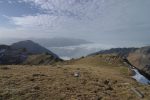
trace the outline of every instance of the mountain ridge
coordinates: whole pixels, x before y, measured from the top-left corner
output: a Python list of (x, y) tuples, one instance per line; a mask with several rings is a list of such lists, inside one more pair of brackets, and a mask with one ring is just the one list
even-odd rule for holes
[[(52, 60), (55, 60), (55, 58), (58, 62), (58, 59), (61, 60), (57, 55), (45, 48), (36, 43), (34, 43), (34, 42), (30, 40), (25, 40), (27, 41), (22, 41), (14, 43), (13, 44), (9, 46), (5, 45), (1, 45), (0, 48), (1, 51), (0, 56), (0, 63), (3, 64), (27, 64), (29, 63), (25, 63), (29, 56), (42, 55), (48, 56), (48, 55), (52, 57), (48, 57), (47, 60), (49, 60), (48, 63)], [(40, 58), (36, 58), (34, 60), (36, 61)], [(41, 65), (40, 61), (39, 62)], [(41, 60), (43, 60), (42, 58)], [(37, 63), (38, 65), (38, 62)]]
[(123, 58), (121, 59), (127, 59), (131, 64), (137, 68), (149, 79), (150, 79), (150, 46), (144, 46), (146, 47), (136, 48), (113, 48), (108, 50), (104, 50), (88, 55), (89, 56), (108, 54), (115, 54), (121, 57)]

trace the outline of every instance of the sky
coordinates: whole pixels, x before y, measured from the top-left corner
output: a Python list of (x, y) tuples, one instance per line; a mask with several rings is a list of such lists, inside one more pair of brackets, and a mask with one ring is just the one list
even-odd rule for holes
[(85, 39), (90, 41), (99, 42), (104, 42), (111, 43), (113, 42), (120, 43), (120, 45), (124, 45), (124, 43), (131, 44), (131, 43), (142, 44), (150, 44), (150, 0), (0, 0), (0, 38), (42, 38), (65, 37), (69, 37)]

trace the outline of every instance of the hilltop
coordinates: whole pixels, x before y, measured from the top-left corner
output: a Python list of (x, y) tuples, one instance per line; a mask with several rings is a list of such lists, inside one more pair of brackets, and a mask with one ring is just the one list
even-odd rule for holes
[[(34, 43), (34, 42), (30, 40), (25, 40), (27, 41), (21, 41), (8, 46), (9, 45), (0, 45), (0, 64), (7, 64), (5, 65), (14, 64), (28, 64), (29, 60), (27, 59), (35, 58), (31, 60), (33, 61), (34, 59), (34, 63), (36, 60), (36, 64), (46, 64), (47, 61), (47, 64), (51, 64), (49, 63), (53, 61), (51, 60), (55, 60), (57, 61), (61, 60), (57, 55), (45, 48), (36, 43)], [(39, 61), (39, 57), (35, 55), (42, 55), (42, 59), (41, 57)], [(46, 63), (45, 60), (45, 59), (47, 59)], [(30, 64), (32, 64), (31, 61)]]

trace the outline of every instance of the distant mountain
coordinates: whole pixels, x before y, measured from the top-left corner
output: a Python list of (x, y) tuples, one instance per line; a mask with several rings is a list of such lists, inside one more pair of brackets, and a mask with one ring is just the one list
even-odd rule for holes
[(105, 54), (116, 54), (120, 56), (124, 56), (127, 57), (129, 53), (134, 51), (138, 49), (139, 48), (114, 48), (107, 50), (103, 50), (89, 55)]
[(31, 40), (45, 47), (57, 47), (70, 46), (74, 46), (82, 44), (92, 43), (90, 42), (82, 39), (68, 38), (60, 37), (58, 38), (27, 38), (23, 39), (15, 38), (10, 38), (0, 39), (0, 44), (11, 44), (15, 42), (27, 40)]
[(46, 53), (53, 54), (51, 55), (58, 56), (56, 55), (47, 49), (36, 43), (30, 40), (25, 40), (27, 41), (23, 41), (17, 42), (15, 43), (10, 46), (12, 49), (20, 49), (25, 48), (27, 51), (28, 52), (32, 54), (37, 54)]
[(91, 43), (91, 42), (81, 39), (70, 38), (66, 38), (60, 37), (61, 38), (56, 38), (44, 39), (40, 38), (42, 39), (34, 39), (32, 40), (40, 44), (45, 47), (57, 47), (70, 46), (74, 46), (78, 45)]
[[(50, 61), (51, 63), (51, 60), (58, 61), (59, 59), (59, 57), (58, 56), (47, 49), (43, 47), (38, 44), (33, 42), (34, 41), (27, 40), (25, 41), (21, 41), (13, 44), (9, 46), (5, 45), (0, 45), (0, 64), (23, 64), (21, 63), (27, 64), (25, 63), (24, 63), (29, 57), (37, 55), (43, 55), (42, 58), (44, 55), (47, 56), (49, 55), (50, 57), (46, 59), (49, 60), (48, 65)], [(38, 61), (39, 61), (40, 65), (41, 63), (38, 59), (39, 58), (37, 58), (33, 60)], [(42, 63), (45, 63), (44, 60)], [(41, 60), (43, 59), (41, 58), (40, 58)]]

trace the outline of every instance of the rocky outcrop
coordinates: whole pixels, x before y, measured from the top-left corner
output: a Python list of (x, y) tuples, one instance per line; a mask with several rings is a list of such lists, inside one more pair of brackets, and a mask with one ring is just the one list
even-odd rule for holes
[(145, 72), (150, 78), (150, 46), (146, 46), (148, 47), (143, 47), (139, 49), (138, 49), (135, 51), (130, 53), (128, 57), (128, 59), (131, 63), (142, 71)]

